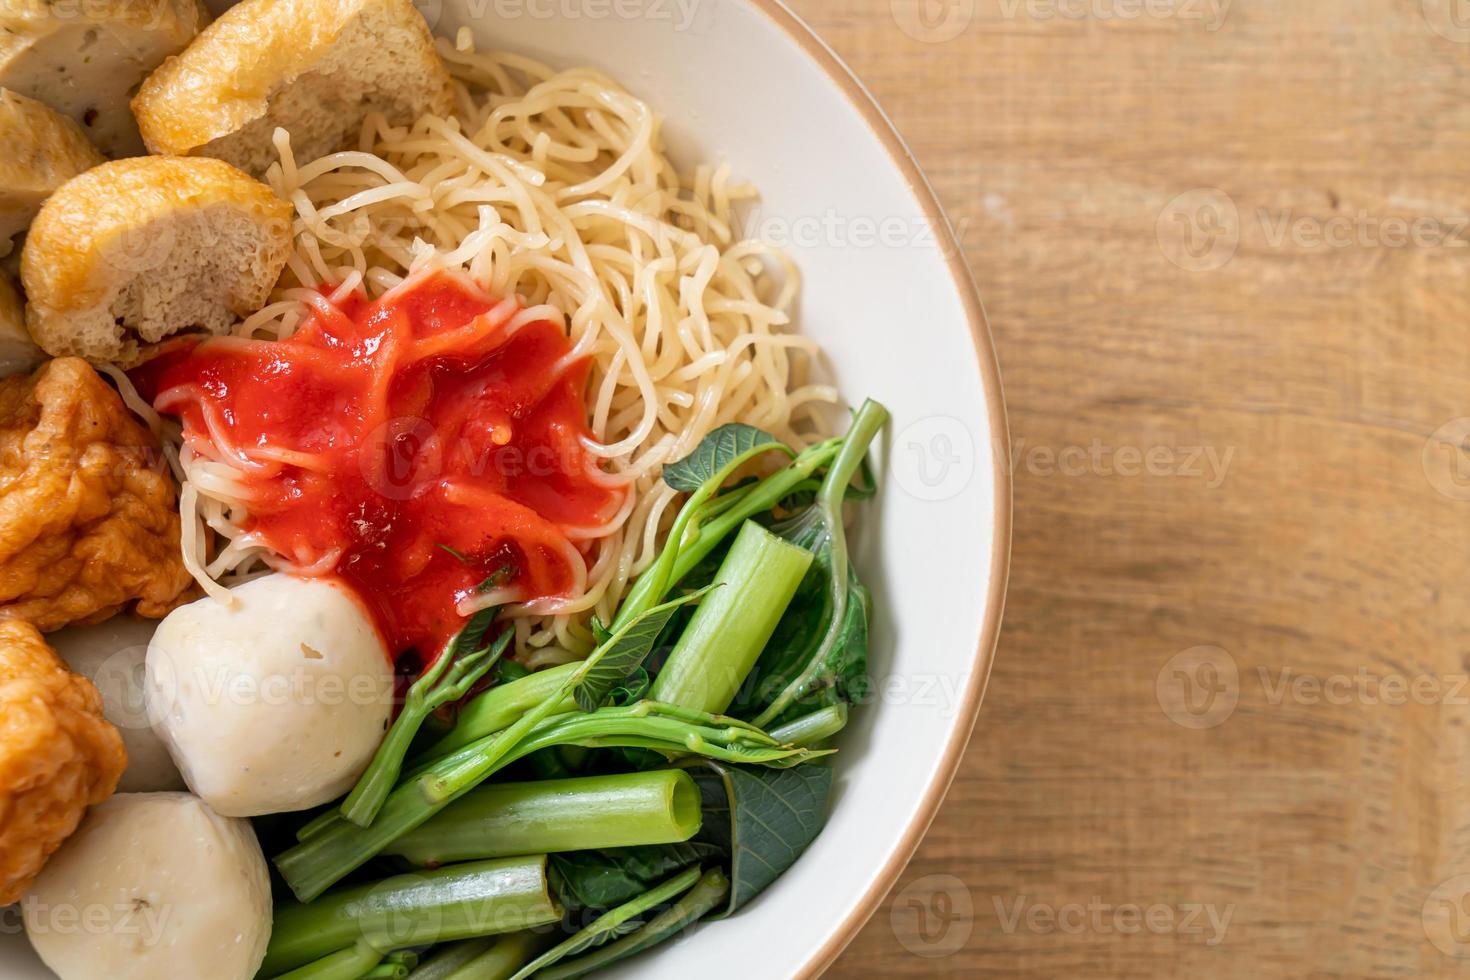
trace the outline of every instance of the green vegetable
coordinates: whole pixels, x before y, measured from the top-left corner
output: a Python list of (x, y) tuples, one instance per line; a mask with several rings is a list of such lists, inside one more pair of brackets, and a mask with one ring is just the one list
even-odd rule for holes
[(652, 608), (631, 620), (611, 634), (599, 647), (600, 657), (574, 689), (575, 700), (585, 712), (595, 711), (616, 687), (627, 679), (633, 671), (639, 669), (672, 616), (683, 606), (699, 601), (710, 589), (706, 588)]
[[(682, 552), (703, 534), (699, 525), (703, 504), (718, 493), (722, 484), (741, 466), (767, 451), (780, 450), (790, 455), (792, 451), (769, 434), (745, 425), (726, 425), (718, 428), (705, 437), (690, 456), (664, 468), (664, 480), (670, 487), (692, 492), (673, 524), (662, 552), (637, 580), (622, 604), (612, 625), (614, 632), (658, 604), (679, 578), (676, 567)], [(726, 515), (739, 509), (731, 506), (722, 512)]]
[(691, 841), (677, 844), (582, 851), (550, 855), (548, 876), (554, 895), (571, 911), (589, 908), (608, 908), (623, 904), (679, 871), (692, 867), (720, 862), (729, 857), (726, 849), (711, 843)]
[(266, 972), (266, 965), (261, 968), (260, 976), (277, 976), (279, 980), (359, 980), (379, 965), (384, 958), (384, 953), (365, 942), (359, 942), (353, 946), (339, 950), (286, 973), (278, 974)]
[(715, 577), (715, 591), (696, 611), (652, 685), (652, 699), (711, 712), (722, 712), (729, 706), (766, 645), (811, 564), (812, 553), (789, 544), (752, 522), (745, 522)]
[(385, 960), (376, 967), (360, 975), (360, 980), (407, 980), (410, 974), (410, 967), (400, 962), (389, 962)]
[(380, 882), (341, 889), (308, 904), (287, 901), (276, 909), (272, 934), (261, 975), (269, 977), (302, 966), (363, 939), (379, 948), (401, 948), (525, 929), (560, 920), (563, 912), (548, 893), (544, 854), (471, 863), (395, 877)]
[(849, 563), (842, 508), (849, 484), (862, 465), (868, 446), (889, 418), (886, 409), (870, 399), (859, 410), (812, 506), (790, 518), (772, 525), (771, 532), (812, 553), (816, 559), (773, 636), (756, 674), (762, 707), (753, 720), (762, 727), (786, 720), (814, 707), (856, 699), (866, 681), (869, 597)]
[(510, 643), (514, 631), (506, 628), (493, 643), (476, 649), (489, 625), (476, 623), (485, 610), (474, 618), (447, 646), (433, 666), (414, 683), (407, 694), (401, 711), (368, 767), (341, 807), (343, 817), (360, 826), (370, 825), (401, 774), (403, 762), (420, 727), (430, 714), (442, 706), (462, 699), (500, 658)]
[[(764, 765), (790, 760), (803, 761), (827, 754), (778, 744), (756, 728), (734, 719), (652, 702), (544, 717), (562, 699), (555, 695), (506, 730), (463, 747), (393, 790), (373, 825), (364, 829), (339, 818), (274, 859), (279, 872), (300, 900), (308, 902), (501, 768), (531, 753), (560, 745), (579, 745), (591, 748), (626, 747), (651, 749), (670, 755), (693, 754), (730, 762)], [(575, 674), (568, 687), (579, 679)]]
[(700, 877), (699, 869), (691, 868), (634, 900), (610, 911), (571, 937), (540, 956), (514, 975), (510, 980), (525, 980), (538, 972), (563, 959), (600, 945), (636, 929), (641, 923), (640, 917), (648, 911), (671, 901), (694, 886)]
[(800, 856), (825, 826), (833, 778), (832, 770), (825, 766), (802, 766), (786, 769), (754, 769), (708, 762), (692, 770), (704, 796), (705, 821), (698, 840), (724, 849), (730, 856), (731, 893), (724, 914), (732, 913), (775, 881)]
[(448, 946), (422, 967), (411, 975), (410, 980), (506, 980), (535, 956), (536, 952), (544, 943), (535, 932), (519, 932), (487, 939), (469, 940)]
[[(583, 664), (569, 663), (533, 673), (524, 677), (491, 689), (473, 699), (462, 710), (454, 731), (426, 752), (419, 762), (440, 758), (472, 742), (508, 727), (529, 710), (560, 690), (571, 676), (578, 673)], [(572, 710), (576, 705), (569, 694), (557, 711)]]
[(674, 937), (698, 921), (726, 900), (730, 889), (729, 879), (720, 868), (712, 868), (704, 873), (697, 884), (674, 904), (634, 932), (577, 959), (551, 966), (537, 974), (537, 980), (571, 980), (604, 968)]
[(848, 720), (849, 710), (847, 703), (839, 702), (798, 718), (770, 731), (771, 737), (782, 743), (810, 747), (817, 746), (834, 736), (844, 728)]
[(415, 865), (427, 866), (494, 857), (672, 843), (688, 840), (698, 831), (701, 823), (700, 792), (692, 777), (682, 769), (483, 786), (456, 801), (432, 819), (392, 843), (384, 853), (402, 856)]

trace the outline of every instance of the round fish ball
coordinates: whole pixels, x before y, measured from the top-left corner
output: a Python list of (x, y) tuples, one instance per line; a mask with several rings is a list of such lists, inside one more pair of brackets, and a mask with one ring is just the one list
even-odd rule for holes
[(62, 980), (156, 980), (161, 977), (209, 977), (213, 980), (251, 980), (263, 961), (271, 931), (271, 891), (266, 861), (248, 821), (219, 816), (199, 799), (186, 793), (118, 794), (91, 810), (76, 832), (50, 860), (21, 905), (29, 942), (47, 966)]
[(119, 616), (95, 626), (69, 626), (47, 638), (71, 670), (91, 680), (103, 697), (105, 719), (116, 727), (122, 736), (129, 760), (117, 790), (126, 793), (184, 790), (185, 784), (162, 739), (154, 732), (147, 708), (144, 679), (147, 647), (159, 623), (127, 616)]
[(395, 679), (387, 649), (365, 609), (349, 588), (333, 582), (274, 574), (235, 587), (231, 605), (208, 597), (175, 610), (162, 621), (148, 648), (146, 668), (147, 697), (153, 722), (192, 791), (225, 816), (251, 816), (302, 810), (329, 802), (349, 790), (370, 761), (390, 724)]

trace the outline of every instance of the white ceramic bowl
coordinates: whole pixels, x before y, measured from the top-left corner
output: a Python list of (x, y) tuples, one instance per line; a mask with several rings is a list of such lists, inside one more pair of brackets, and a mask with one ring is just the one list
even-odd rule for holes
[[(981, 699), (999, 625), (1009, 541), (1008, 449), (997, 368), (982, 309), (948, 224), (908, 151), (873, 101), (832, 52), (776, 0), (419, 0), (419, 7), (441, 35), (469, 25), (480, 45), (518, 50), (556, 65), (592, 64), (609, 72), (663, 113), (671, 149), (681, 162), (722, 159), (762, 190), (763, 202), (748, 227), (785, 243), (805, 276), (799, 327), (823, 342), (847, 398), (877, 397), (894, 412), (885, 448), (885, 486), (866, 512), (856, 560), (874, 594), (874, 702), (855, 711), (838, 759), (839, 783), (830, 824), (805, 856), (772, 888), (739, 914), (615, 971), (617, 976), (700, 976), (706, 980), (813, 976), (826, 967), (871, 915), (916, 848), (954, 774)], [(19, 936), (0, 937), (0, 975), (11, 980), (48, 980)]]

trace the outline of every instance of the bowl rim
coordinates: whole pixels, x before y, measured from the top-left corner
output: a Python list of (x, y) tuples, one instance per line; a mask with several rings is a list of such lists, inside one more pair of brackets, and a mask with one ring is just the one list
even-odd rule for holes
[(765, 16), (803, 50), (845, 96), (900, 171), (934, 229), (965, 312), (985, 394), (993, 475), (993, 538), (985, 612), (974, 666), (937, 768), (914, 817), (871, 885), (835, 931), (794, 975), (801, 980), (811, 980), (827, 970), (876, 911), (913, 856), (934, 819), (955, 776), (974, 729), (994, 659), (1007, 589), (1011, 543), (1012, 487), (1009, 434), (998, 360), (983, 304), (965, 256), (933, 188), (889, 116), (847, 63), (803, 20), (781, 0), (747, 0), (752, 8)]

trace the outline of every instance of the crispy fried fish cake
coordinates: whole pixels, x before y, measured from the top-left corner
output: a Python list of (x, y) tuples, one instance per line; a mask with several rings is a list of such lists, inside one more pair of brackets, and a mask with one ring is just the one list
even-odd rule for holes
[(70, 673), (34, 627), (19, 620), (0, 621), (0, 906), (18, 901), (48, 858), (76, 828), (87, 807), (111, 796), (126, 765), (126, 755), (120, 733), (104, 719), (101, 695), (87, 679)]
[(83, 359), (61, 358), (44, 364), (35, 374), (0, 380), (0, 618), (22, 619), (47, 632), (75, 622), (97, 623), (133, 602), (138, 613), (155, 619), (166, 614), (190, 588), (191, 579), (183, 564), (175, 488), (153, 436), (129, 412), (118, 395)]

